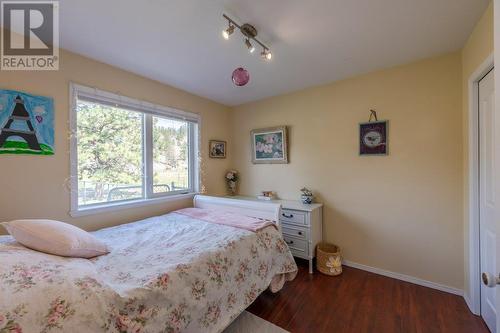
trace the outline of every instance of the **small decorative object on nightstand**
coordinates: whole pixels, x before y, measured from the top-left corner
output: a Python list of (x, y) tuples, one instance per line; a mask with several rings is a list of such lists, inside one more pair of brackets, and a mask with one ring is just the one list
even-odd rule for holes
[(312, 191), (311, 191), (305, 187), (303, 187), (300, 191), (302, 192), (301, 199), (303, 204), (311, 204), (313, 201), (314, 197)]
[(262, 200), (266, 200), (268, 201), (276, 199), (275, 193), (272, 191), (262, 191), (261, 195), (259, 195), (258, 194), (257, 199)]

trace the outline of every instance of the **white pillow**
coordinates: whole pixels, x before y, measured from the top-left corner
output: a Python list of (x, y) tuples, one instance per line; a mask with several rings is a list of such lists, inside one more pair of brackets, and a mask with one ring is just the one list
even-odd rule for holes
[(46, 253), (51, 254), (68, 257), (90, 258), (108, 253), (110, 252), (105, 244), (89, 233), (75, 226), (62, 222), (51, 220), (34, 219), (32, 220), (17, 220), (1, 223), (6, 229), (16, 240), (16, 241), (29, 248)]

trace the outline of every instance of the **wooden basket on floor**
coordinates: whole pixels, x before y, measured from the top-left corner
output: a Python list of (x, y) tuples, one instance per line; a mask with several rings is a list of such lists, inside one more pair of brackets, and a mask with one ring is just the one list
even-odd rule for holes
[(324, 274), (332, 276), (336, 276), (341, 274), (342, 272), (341, 252), (339, 247), (335, 245), (323, 242), (318, 244), (316, 248), (316, 254), (317, 260), (316, 267), (317, 265), (317, 270)]

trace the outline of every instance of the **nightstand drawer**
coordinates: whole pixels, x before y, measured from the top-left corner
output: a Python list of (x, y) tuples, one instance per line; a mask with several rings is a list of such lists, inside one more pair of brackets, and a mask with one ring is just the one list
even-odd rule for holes
[(285, 223), (282, 224), (282, 232), (284, 235), (294, 237), (299, 239), (306, 240), (308, 239), (308, 229), (303, 227), (299, 227), (294, 225), (289, 224), (285, 222)]
[(283, 235), (283, 237), (285, 241), (290, 249), (293, 255), (295, 255), (301, 257), (307, 257), (307, 253), (308, 245), (306, 241), (298, 239), (293, 237), (289, 237), (288, 235)]
[(280, 221), (284, 222), (288, 222), (298, 224), (305, 225), (309, 224), (307, 222), (306, 215), (304, 212), (294, 211), (295, 210), (282, 209), (282, 211), (280, 217)]

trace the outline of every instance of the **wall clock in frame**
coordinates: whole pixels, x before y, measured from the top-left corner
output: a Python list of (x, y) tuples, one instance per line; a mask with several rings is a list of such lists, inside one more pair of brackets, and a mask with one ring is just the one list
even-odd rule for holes
[(388, 155), (388, 121), (372, 121), (374, 122), (359, 123), (359, 146), (360, 144), (359, 153), (361, 156), (380, 155)]

